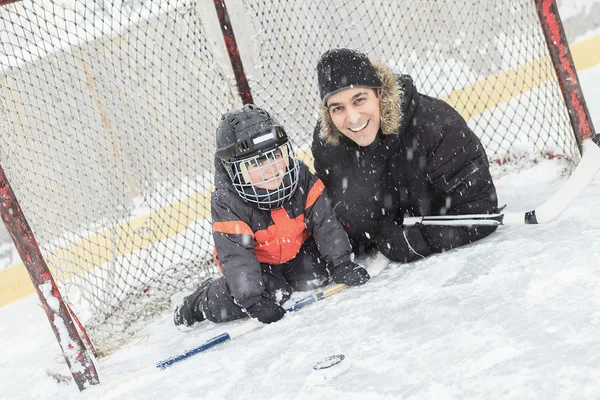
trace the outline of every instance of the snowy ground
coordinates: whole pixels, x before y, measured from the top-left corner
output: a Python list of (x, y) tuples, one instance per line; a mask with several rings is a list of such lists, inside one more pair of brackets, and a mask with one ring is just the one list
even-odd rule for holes
[[(184, 334), (174, 328), (168, 314), (149, 325), (138, 341), (96, 363), (103, 384), (80, 394), (74, 385), (60, 385), (46, 375), (46, 369), (68, 373), (46, 318), (34, 295), (0, 309), (0, 399), (15, 399), (277, 399), (339, 398), (350, 399), (455, 399), (476, 398), (547, 399), (600, 399), (600, 240), (600, 216), (597, 211), (600, 197), (600, 175), (556, 222), (538, 226), (502, 227), (492, 237), (469, 246), (408, 265), (392, 265), (363, 287), (351, 289), (285, 317), (282, 321), (262, 328), (162, 371), (152, 369), (155, 362), (197, 345), (236, 324), (216, 325), (208, 323)], [(497, 182), (501, 203), (508, 204), (507, 211), (522, 211), (536, 207), (560, 187), (562, 162), (553, 159), (521, 173), (504, 176)], [(325, 385), (314, 385), (310, 367), (325, 356), (342, 353), (347, 357), (339, 366), (348, 369)], [(600, 126), (600, 67), (579, 74), (596, 124)], [(123, 376), (143, 368), (148, 370), (120, 381)]]
[[(353, 399), (400, 399), (531, 398), (600, 399), (600, 241), (600, 216), (595, 211), (600, 195), (600, 175), (584, 193), (556, 222), (541, 226), (502, 227), (488, 240), (408, 265), (392, 265), (365, 286), (348, 290), (285, 317), (282, 321), (262, 328), (160, 372), (151, 368), (156, 362), (194, 346), (238, 323), (215, 325), (208, 323), (187, 334), (175, 330), (169, 314), (149, 325), (138, 341), (98, 363), (102, 385), (80, 394), (74, 385), (59, 385), (45, 374), (47, 369), (68, 373), (43, 311), (32, 296), (1, 308), (0, 398), (5, 399), (281, 399), (336, 398)], [(547, 161), (527, 171), (503, 177), (498, 183), (502, 201), (513, 211), (533, 208), (561, 186), (556, 177), (562, 166), (560, 161)], [(346, 371), (324, 385), (312, 385), (311, 365), (326, 356), (343, 352)], [(123, 375), (144, 368), (148, 370), (118, 383)]]
[[(149, 325), (137, 341), (97, 363), (102, 385), (79, 393), (75, 386), (59, 385), (45, 373), (47, 369), (69, 374), (54, 337), (35, 295), (0, 308), (0, 399), (9, 399), (253, 399), (472, 399), (487, 398), (518, 399), (600, 399), (600, 241), (596, 240), (600, 234), (600, 175), (575, 202), (557, 221), (541, 226), (501, 227), (493, 236), (472, 245), (408, 265), (392, 265), (363, 287), (351, 289), (285, 317), (282, 321), (262, 328), (160, 372), (152, 368), (156, 362), (197, 345), (237, 324), (202, 325), (192, 332), (182, 333), (174, 328), (168, 314)], [(502, 177), (497, 183), (501, 203), (509, 205), (505, 211), (523, 211), (537, 207), (561, 186), (562, 161), (547, 161), (527, 171)], [(600, 66), (579, 74), (596, 127), (600, 127)], [(310, 366), (325, 357), (342, 352), (347, 358), (337, 367), (347, 370), (324, 385), (315, 385)], [(128, 378), (127, 373), (147, 369)]]

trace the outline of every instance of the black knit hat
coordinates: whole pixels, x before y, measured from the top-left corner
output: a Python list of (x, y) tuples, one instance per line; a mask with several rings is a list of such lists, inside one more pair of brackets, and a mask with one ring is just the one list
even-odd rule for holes
[(365, 54), (355, 50), (343, 48), (329, 50), (322, 55), (317, 65), (318, 81), (321, 99), (324, 105), (330, 96), (340, 91), (353, 87), (358, 87), (381, 88), (382, 84), (371, 62)]

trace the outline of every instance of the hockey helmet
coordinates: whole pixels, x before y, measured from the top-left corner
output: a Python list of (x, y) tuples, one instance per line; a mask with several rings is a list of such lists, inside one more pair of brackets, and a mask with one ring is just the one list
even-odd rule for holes
[(216, 139), (217, 143), (217, 155), (220, 159), (232, 183), (234, 188), (244, 201), (255, 204), (259, 209), (269, 210), (278, 208), (291, 198), (297, 187), (298, 181), (298, 162), (296, 158), (290, 141), (282, 125), (265, 110), (254, 105), (247, 105), (241, 108), (225, 113), (221, 119), (217, 131)]

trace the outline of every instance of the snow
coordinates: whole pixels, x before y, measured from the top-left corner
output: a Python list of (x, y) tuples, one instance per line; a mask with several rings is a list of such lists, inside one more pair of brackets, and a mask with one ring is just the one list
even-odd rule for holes
[[(192, 399), (196, 398), (221, 399), (304, 399), (321, 397), (354, 399), (555, 398), (600, 398), (600, 260), (600, 217), (595, 210), (600, 196), (600, 175), (556, 221), (544, 225), (501, 227), (492, 236), (477, 243), (407, 265), (393, 264), (363, 287), (349, 289), (285, 317), (276, 324), (265, 326), (160, 371), (153, 364), (193, 347), (244, 322), (221, 324), (202, 323), (190, 332), (178, 332), (168, 313), (148, 325), (132, 344), (96, 362), (102, 384), (80, 394), (75, 385), (59, 384), (45, 372), (69, 373), (39, 302), (34, 295), (0, 308), (0, 335), (3, 339), (0, 354), (0, 393), (6, 399)], [(506, 211), (526, 211), (544, 202), (562, 185), (564, 162), (550, 159), (524, 171), (503, 176), (497, 182), (501, 204), (508, 204)], [(596, 126), (600, 124), (600, 66), (579, 74)], [(344, 354), (349, 360), (345, 371), (323, 384), (316, 384), (312, 365), (332, 354)]]
[(593, 0), (564, 0), (558, 1), (559, 7), (559, 11), (562, 21), (572, 18), (581, 13), (585, 14), (598, 2)]
[[(494, 235), (474, 244), (410, 264), (390, 264), (386, 270), (363, 286), (347, 290), (291, 314), (275, 324), (264, 326), (159, 372), (153, 365), (244, 323), (240, 321), (220, 325), (204, 322), (191, 332), (178, 332), (169, 313), (150, 323), (132, 343), (96, 363), (102, 385), (79, 392), (75, 384), (58, 384), (46, 371), (70, 374), (36, 294), (0, 308), (0, 398), (5, 399), (225, 399), (470, 399), (491, 398), (514, 399), (600, 399), (600, 240), (600, 214), (596, 211), (600, 194), (600, 175), (594, 181), (557, 220), (545, 225), (500, 227)], [(535, 208), (556, 192), (564, 181), (564, 160), (548, 160), (523, 171), (505, 175), (496, 181), (501, 204), (507, 204), (506, 211), (524, 211)], [(578, 73), (596, 127), (600, 126), (600, 66)], [(346, 358), (323, 384), (311, 367), (327, 356), (343, 353)]]
[[(12, 240), (6, 232), (6, 238), (0, 236), (0, 241), (7, 240), (4, 243), (0, 242), (0, 269), (4, 268), (15, 263), (20, 262), (20, 258), (18, 253), (16, 249), (13, 244)], [(1, 226), (0, 229), (4, 229), (4, 226)]]

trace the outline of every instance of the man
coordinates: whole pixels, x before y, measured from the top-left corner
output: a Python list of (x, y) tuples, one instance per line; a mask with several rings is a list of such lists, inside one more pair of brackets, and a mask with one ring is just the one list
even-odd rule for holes
[(322, 116), (315, 129), (312, 144), (316, 174), (324, 183), (336, 215), (348, 233), (354, 251), (359, 254), (375, 247), (392, 261), (408, 262), (479, 240), (494, 231), (495, 227), (474, 227), (402, 226), (404, 216), (415, 216), (457, 214), (481, 214), (497, 212), (497, 197), (484, 148), (459, 113), (443, 101), (418, 93), (410, 76), (396, 76), (384, 65), (372, 62), (361, 52), (343, 48), (328, 51), (321, 56), (317, 66), (319, 86), (322, 103)]

